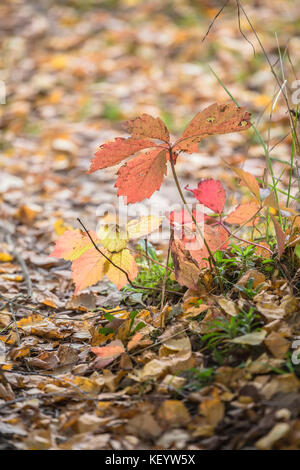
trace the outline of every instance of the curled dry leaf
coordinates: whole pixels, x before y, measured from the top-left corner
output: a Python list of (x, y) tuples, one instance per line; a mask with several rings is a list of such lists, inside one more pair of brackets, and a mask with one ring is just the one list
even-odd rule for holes
[(277, 423), (271, 430), (269, 433), (260, 439), (255, 443), (256, 447), (261, 450), (267, 450), (271, 449), (276, 442), (281, 439), (288, 433), (290, 429), (290, 425), (287, 423)]
[(285, 357), (291, 346), (290, 342), (279, 333), (274, 331), (272, 331), (267, 337), (264, 341), (265, 344), (270, 351), (274, 357), (279, 358), (281, 359)]
[(171, 252), (175, 270), (175, 276), (178, 283), (191, 289), (197, 290), (198, 286), (198, 282), (200, 270), (196, 264), (192, 257), (187, 250), (186, 250), (182, 241), (174, 239), (172, 234), (171, 243)]
[(184, 425), (188, 423), (191, 419), (188, 411), (185, 405), (181, 401), (177, 400), (165, 400), (158, 410), (157, 416), (160, 421), (164, 426), (173, 427), (179, 427)]
[(199, 406), (199, 411), (206, 419), (207, 423), (213, 427), (216, 427), (223, 418), (225, 413), (225, 405), (220, 399), (217, 393), (214, 393), (214, 396), (211, 398), (204, 398), (204, 399)]
[(241, 180), (248, 188), (252, 193), (259, 202), (260, 200), (260, 191), (258, 183), (255, 177), (251, 174), (250, 173), (239, 168), (233, 168), (234, 171)]

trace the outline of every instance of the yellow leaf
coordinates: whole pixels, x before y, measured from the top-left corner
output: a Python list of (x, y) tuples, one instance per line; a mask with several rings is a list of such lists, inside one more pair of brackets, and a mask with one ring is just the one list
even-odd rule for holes
[[(138, 269), (135, 261), (133, 257), (128, 249), (125, 249), (117, 253), (115, 253), (110, 256), (110, 260), (117, 266), (123, 269), (127, 274), (130, 280), (132, 280), (136, 277), (138, 273)], [(118, 289), (120, 289), (128, 284), (128, 280), (125, 274), (121, 270), (117, 268), (107, 261), (105, 267), (105, 274), (109, 280), (115, 284)]]
[(148, 234), (158, 229), (162, 221), (160, 217), (154, 216), (144, 216), (137, 220), (132, 220), (127, 224), (127, 228), (128, 234), (130, 239), (135, 239), (146, 236)]
[(12, 260), (13, 258), (10, 254), (2, 252), (0, 252), (0, 262), (8, 262)]
[(63, 233), (69, 230), (73, 230), (72, 226), (69, 225), (64, 222), (62, 218), (60, 218), (55, 221), (54, 226), (55, 233), (59, 236), (63, 235)]
[(104, 224), (106, 225), (101, 224), (101, 225), (97, 232), (98, 237), (104, 247), (111, 252), (118, 252), (126, 248), (128, 241), (128, 236), (127, 231), (115, 224)]

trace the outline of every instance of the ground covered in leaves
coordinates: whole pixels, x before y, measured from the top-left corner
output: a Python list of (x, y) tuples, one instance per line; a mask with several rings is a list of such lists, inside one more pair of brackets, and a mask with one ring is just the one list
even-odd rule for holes
[[(274, 174), (281, 178), (278, 187), (285, 198), (290, 175), (291, 138), (285, 101), (279, 99), (269, 121), (275, 80), (245, 18), (241, 18), (241, 30), (255, 46), (256, 55), (240, 31), (236, 6), (229, 5), (214, 25), (208, 37), (201, 42), (219, 7), (219, 2), (168, 2), (129, 0), (90, 2), (75, 0), (69, 2), (10, 0), (0, 6), (0, 79), (6, 83), (6, 105), (0, 105), (0, 330), (0, 449), (291, 449), (300, 447), (300, 372), (293, 357), (292, 343), (300, 336), (299, 276), (297, 259), (292, 266), (289, 249), (282, 258), (262, 259), (251, 246), (232, 246), (216, 260), (225, 283), (223, 295), (216, 287), (211, 272), (204, 273), (200, 291), (185, 290), (169, 276), (167, 291), (162, 310), (160, 292), (128, 288), (118, 291), (107, 279), (75, 296), (69, 263), (49, 256), (58, 237), (81, 219), (93, 231), (104, 203), (117, 206), (114, 171), (107, 169), (90, 176), (86, 173), (95, 150), (103, 142), (123, 132), (118, 122), (145, 113), (161, 116), (176, 137), (195, 113), (215, 101), (228, 102), (228, 96), (206, 65), (215, 70), (235, 97), (252, 113), (272, 152)], [(182, 183), (195, 187), (200, 178), (219, 178), (227, 191), (228, 208), (248, 198), (245, 188), (236, 186), (236, 175), (225, 164), (239, 165), (261, 179), (266, 165), (262, 149), (250, 130), (246, 135), (234, 134), (217, 136), (202, 143), (199, 152), (177, 160), (177, 170)], [(275, 30), (282, 50), (289, 44), (289, 55), (294, 67), (287, 68), (287, 76), (299, 67), (299, 8), (296, 1), (277, 1), (268, 6), (265, 2), (244, 2), (271, 60), (279, 66)], [(161, 288), (165, 269), (148, 259), (141, 268), (137, 283)], [(158, 193), (150, 200), (165, 207), (179, 199), (169, 174)], [(154, 242), (147, 251), (156, 261), (163, 262), (167, 246)], [(290, 195), (298, 191), (296, 183)]]

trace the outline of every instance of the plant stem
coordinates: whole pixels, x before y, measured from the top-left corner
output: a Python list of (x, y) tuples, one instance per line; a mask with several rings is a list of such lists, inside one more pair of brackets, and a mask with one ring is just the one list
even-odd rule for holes
[(233, 237), (238, 240), (244, 243), (245, 243), (258, 247), (267, 251), (272, 255), (273, 254), (271, 250), (267, 247), (259, 244), (252, 241), (246, 240), (241, 238), (237, 236), (228, 229), (222, 221), (220, 224), (227, 232), (230, 236), (231, 237)]
[(165, 268), (163, 283), (162, 289), (161, 300), (161, 312), (162, 312), (164, 305), (164, 301), (166, 285), (167, 279), (168, 267), (170, 252), (171, 242), (171, 238), (170, 236), (169, 241), (167, 255), (166, 263)]
[(218, 277), (220, 285), (221, 290), (223, 291), (223, 285), (219, 270), (216, 261), (212, 252), (194, 216), (192, 212), (188, 206), (184, 196), (177, 176), (173, 159), (172, 147), (169, 147), (168, 151), (169, 153), (170, 160), (173, 177), (178, 191), (183, 203), (190, 215), (193, 221), (194, 222), (198, 232), (199, 233), (208, 252), (209, 256), (209, 261), (211, 269), (212, 269), (211, 262), (213, 263), (215, 271)]

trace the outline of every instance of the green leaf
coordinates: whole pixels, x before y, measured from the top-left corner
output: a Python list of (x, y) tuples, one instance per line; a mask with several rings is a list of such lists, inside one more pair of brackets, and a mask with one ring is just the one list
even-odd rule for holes
[(104, 318), (110, 322), (114, 321), (115, 317), (111, 314), (108, 312), (106, 313), (104, 313)]
[(143, 322), (139, 322), (137, 326), (135, 328), (132, 333), (133, 334), (145, 327), (147, 325)]
[(295, 253), (300, 260), (300, 244), (296, 246), (295, 249)]
[(100, 335), (101, 334), (102, 334), (106, 336), (110, 334), (116, 332), (111, 328), (105, 327), (101, 327), (101, 329), (100, 327), (98, 331)]

